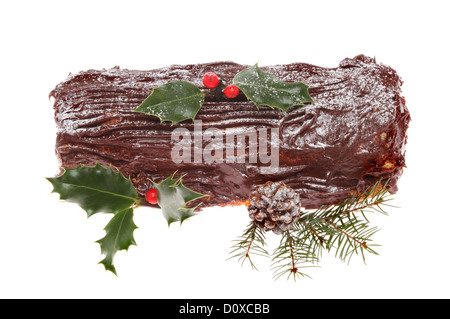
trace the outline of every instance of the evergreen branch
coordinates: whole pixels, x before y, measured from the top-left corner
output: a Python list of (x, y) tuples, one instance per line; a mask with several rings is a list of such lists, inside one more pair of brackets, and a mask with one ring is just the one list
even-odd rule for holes
[[(365, 263), (365, 253), (379, 254), (373, 249), (374, 244), (369, 245), (372, 240), (372, 236), (380, 230), (376, 227), (371, 227), (366, 213), (380, 213), (387, 216), (384, 206), (395, 207), (387, 204), (390, 200), (387, 187), (388, 181), (383, 184), (381, 179), (362, 193), (356, 193), (339, 204), (323, 206), (313, 212), (304, 212), (301, 218), (293, 224), (291, 230), (283, 232), (279, 245), (272, 253), (272, 261), (271, 268), (274, 280), (286, 275), (288, 279), (292, 277), (296, 280), (299, 276), (310, 277), (300, 270), (309, 267), (315, 267), (322, 255), (323, 250), (330, 251), (335, 249), (335, 255), (343, 261), (349, 261), (354, 254), (360, 254)], [(252, 268), (256, 269), (249, 254), (268, 256), (268, 252), (264, 248), (266, 239), (263, 231), (252, 222), (234, 246), (231, 253), (236, 253), (231, 257), (238, 257), (243, 262), (248, 258)]]
[(255, 255), (259, 256), (268, 257), (269, 255), (268, 251), (264, 249), (265, 243), (265, 233), (252, 221), (247, 228), (241, 236), (237, 240), (233, 240), (236, 242), (231, 248), (230, 254), (233, 254), (226, 260), (233, 258), (238, 258), (238, 261), (242, 261), (240, 265), (244, 265), (245, 260), (249, 260), (252, 269), (258, 270), (252, 260), (251, 256)]
[[(287, 240), (290, 245), (282, 244), (275, 250), (273, 260), (279, 264), (278, 268), (273, 267), (275, 279), (281, 276), (289, 273), (289, 267), (296, 269), (291, 264), (294, 248), (298, 249), (296, 256), (297, 263), (311, 262), (316, 263), (322, 255), (323, 248), (327, 251), (336, 250), (336, 254), (341, 260), (349, 262), (352, 256), (360, 253), (365, 263), (365, 252), (377, 254), (372, 245), (367, 244), (372, 241), (371, 237), (379, 230), (375, 227), (369, 227), (369, 221), (365, 213), (374, 212), (388, 215), (383, 208), (389, 200), (387, 185), (388, 181), (383, 185), (381, 179), (376, 183), (359, 194), (354, 194), (349, 198), (337, 205), (331, 205), (323, 206), (315, 211), (304, 214), (301, 219), (294, 224), (289, 235), (294, 240)], [(361, 215), (362, 219), (357, 217), (356, 214)]]
[(356, 253), (357, 255), (360, 250), (364, 263), (365, 261), (364, 250), (374, 254), (377, 254), (368, 244), (372, 235), (378, 231), (377, 227), (369, 228), (369, 223), (364, 220), (359, 220), (354, 216), (351, 218), (339, 218), (339, 221), (333, 222), (325, 219), (325, 223), (331, 227), (336, 232), (330, 236), (329, 241), (331, 246), (336, 248), (336, 256), (339, 256), (342, 261), (349, 260)]
[(316, 263), (322, 255), (322, 249), (327, 247), (327, 240), (323, 233), (319, 230), (308, 225), (304, 223), (295, 223), (292, 228), (292, 234), (295, 234), (296, 241), (295, 242), (296, 245), (302, 246), (305, 253), (304, 257), (305, 261)]
[(324, 219), (329, 218), (333, 219), (339, 216), (350, 213), (367, 211), (378, 212), (387, 215), (387, 212), (383, 210), (382, 206), (387, 204), (385, 203), (391, 200), (388, 196), (387, 182), (383, 185), (381, 179), (371, 187), (368, 188), (363, 192), (359, 194), (354, 194), (349, 198), (337, 205), (331, 205), (323, 206), (311, 214), (307, 215), (303, 222), (309, 221), (311, 223), (315, 223)]
[[(290, 231), (285, 231), (282, 236), (279, 246), (274, 251), (272, 255), (272, 264), (271, 269), (273, 272), (274, 281), (287, 274), (288, 279), (292, 276), (295, 280), (299, 277), (309, 277), (308, 275), (300, 271), (300, 268), (314, 267), (313, 264), (319, 260), (318, 259), (305, 243), (302, 238), (298, 238), (292, 235)], [(302, 265), (308, 263), (313, 265), (304, 266)]]
[[(364, 263), (365, 261), (364, 250), (377, 255), (377, 253), (371, 248), (376, 245), (368, 245), (372, 237), (379, 229), (369, 227), (369, 221), (365, 213), (368, 212), (376, 212), (388, 215), (382, 206), (391, 199), (387, 197), (388, 192), (387, 185), (388, 181), (383, 185), (381, 179), (371, 187), (370, 187), (360, 194), (355, 194), (338, 205), (332, 205), (324, 206), (313, 212), (303, 216), (298, 222), (296, 229), (299, 234), (303, 235), (305, 242), (309, 242), (310, 250), (314, 251), (316, 255), (321, 255), (322, 247), (329, 251), (334, 248), (336, 249), (336, 254), (342, 261), (349, 260), (356, 253), (360, 250)], [(354, 213), (360, 213), (363, 219), (358, 218)], [(308, 232), (304, 232), (305, 226)]]

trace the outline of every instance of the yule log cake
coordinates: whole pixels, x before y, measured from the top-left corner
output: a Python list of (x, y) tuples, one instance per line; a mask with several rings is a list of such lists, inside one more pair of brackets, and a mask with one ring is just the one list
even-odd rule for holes
[[(362, 55), (345, 59), (335, 69), (300, 63), (260, 67), (266, 72), (285, 82), (302, 82), (309, 86), (309, 93), (313, 102), (289, 108), (286, 112), (265, 105), (257, 107), (241, 93), (236, 98), (228, 98), (206, 88), (202, 81), (204, 74), (210, 72), (217, 74), (224, 83), (231, 83), (235, 75), (249, 66), (227, 62), (184, 65), (175, 65), (147, 71), (120, 69), (89, 70), (70, 75), (52, 91), (57, 129), (56, 152), (62, 168), (74, 168), (80, 165), (94, 166), (98, 164), (114, 167), (130, 179), (142, 198), (152, 186), (152, 180), (158, 183), (176, 172), (183, 176), (185, 187), (210, 196), (201, 198), (202, 207), (248, 204), (250, 194), (255, 187), (269, 181), (285, 183), (299, 194), (302, 206), (307, 209), (317, 208), (322, 205), (339, 203), (354, 193), (364, 190), (382, 179), (387, 181), (391, 193), (397, 192), (397, 182), (405, 165), (405, 142), (410, 116), (401, 93), (401, 79), (391, 67), (378, 63), (372, 58)], [(192, 83), (205, 92), (204, 103), (194, 118), (176, 123), (162, 122), (160, 118), (135, 111), (156, 87), (175, 81), (186, 81)]]

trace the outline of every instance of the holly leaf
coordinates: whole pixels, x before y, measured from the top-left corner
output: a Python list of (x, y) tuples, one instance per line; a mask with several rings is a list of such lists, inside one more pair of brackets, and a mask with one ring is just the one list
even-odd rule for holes
[(272, 108), (279, 108), (285, 112), (291, 107), (298, 105), (302, 105), (313, 101), (309, 94), (307, 85), (302, 82), (285, 82), (280, 80), (273, 75), (263, 71), (255, 63), (255, 65), (242, 71), (235, 75), (233, 82), (246, 96), (250, 100), (255, 103), (258, 108), (261, 105), (266, 105)]
[(117, 251), (122, 250), (127, 250), (132, 245), (136, 245), (133, 235), (134, 230), (138, 229), (133, 220), (133, 208), (127, 208), (115, 214), (104, 228), (106, 235), (101, 239), (96, 242), (100, 244), (101, 252), (105, 257), (99, 262), (104, 265), (105, 269), (112, 272), (117, 275), (115, 267), (113, 264), (114, 257)]
[(134, 112), (143, 113), (156, 116), (160, 118), (161, 122), (168, 121), (172, 122), (172, 125), (187, 119), (194, 119), (204, 102), (205, 97), (203, 92), (198, 87), (191, 83), (183, 81), (174, 81), (153, 89), (153, 91)]
[(164, 216), (168, 222), (169, 225), (174, 222), (179, 221), (181, 223), (188, 218), (194, 215), (194, 211), (200, 204), (194, 207), (188, 207), (185, 205), (194, 200), (208, 196), (194, 191), (184, 186), (182, 182), (182, 176), (178, 178), (174, 178), (176, 171), (175, 173), (160, 183), (156, 183), (152, 181), (158, 193), (157, 198), (158, 204), (160, 207)]
[(106, 168), (98, 164), (94, 167), (85, 166), (81, 165), (73, 169), (65, 169), (63, 174), (58, 177), (46, 179), (52, 184), (54, 188), (52, 192), (60, 194), (60, 199), (76, 203), (87, 212), (88, 218), (97, 212), (116, 213), (128, 208), (139, 201), (138, 194), (131, 181), (125, 178), (121, 172), (115, 172), (111, 166)]

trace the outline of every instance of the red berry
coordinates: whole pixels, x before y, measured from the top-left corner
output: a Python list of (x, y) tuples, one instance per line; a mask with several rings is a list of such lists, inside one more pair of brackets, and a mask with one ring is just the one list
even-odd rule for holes
[(217, 87), (219, 83), (219, 79), (217, 75), (214, 73), (213, 73), (209, 72), (211, 73), (206, 73), (203, 78), (203, 84), (208, 88), (213, 88)]
[(146, 194), (146, 199), (148, 203), (153, 204), (157, 204), (157, 190), (155, 189), (150, 189)]
[(224, 93), (227, 98), (232, 98), (236, 97), (239, 93), (239, 88), (237, 86), (233, 85), (230, 85), (225, 88)]

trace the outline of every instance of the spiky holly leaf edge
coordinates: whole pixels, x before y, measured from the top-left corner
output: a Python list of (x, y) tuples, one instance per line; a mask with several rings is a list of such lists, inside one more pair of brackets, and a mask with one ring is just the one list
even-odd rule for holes
[(63, 168), (63, 173), (56, 177), (46, 178), (53, 186), (52, 193), (58, 193), (61, 200), (65, 200), (79, 205), (87, 213), (88, 217), (100, 212), (107, 213), (116, 213), (139, 203), (140, 201), (137, 192), (130, 179), (125, 177), (120, 171), (115, 171), (112, 166), (104, 167), (98, 163), (94, 166), (80, 165), (75, 168)]
[(182, 179), (185, 175), (180, 176), (179, 178), (175, 178), (176, 172), (173, 173), (173, 174), (160, 183), (152, 182), (158, 193), (157, 198), (158, 204), (161, 208), (163, 214), (167, 221), (169, 226), (172, 222), (180, 221), (180, 224), (187, 219), (195, 215), (194, 211), (201, 203), (193, 207), (186, 207), (187, 204), (195, 200), (209, 196), (209, 195), (198, 193), (184, 186)]
[[(104, 258), (99, 262), (105, 266), (105, 270), (110, 271), (117, 276), (116, 268), (113, 263), (114, 256), (120, 250), (128, 250), (131, 245), (136, 245), (133, 233), (137, 227), (133, 220), (134, 212), (133, 208), (139, 207), (141, 201), (138, 197), (137, 192), (129, 178), (127, 179), (119, 170), (115, 171), (112, 166), (104, 167), (98, 163), (94, 166), (80, 165), (75, 168), (63, 168), (63, 173), (56, 177), (46, 178), (54, 187), (51, 193), (59, 193), (60, 199), (77, 204), (87, 212), (88, 218), (96, 213), (111, 213), (114, 215), (105, 227), (105, 236), (97, 241), (101, 248), (101, 252)], [(167, 219), (169, 224), (176, 221), (182, 222), (186, 219), (194, 215), (193, 211), (201, 204), (191, 208), (185, 205), (196, 199), (208, 196), (194, 191), (186, 187), (182, 183), (182, 176), (174, 180), (175, 172), (165, 180), (159, 184), (153, 182), (156, 188), (163, 189), (162, 195), (164, 192), (164, 187), (169, 188), (175, 188), (185, 201), (176, 211), (175, 216)], [(129, 186), (134, 189), (128, 189), (128, 193), (132, 193), (133, 197), (113, 193), (85, 185), (78, 185), (71, 183), (64, 183), (66, 174), (75, 175), (75, 177), (94, 176), (105, 174), (106, 178), (114, 177), (123, 182), (124, 188), (129, 182)], [(106, 209), (101, 205), (102, 209), (98, 208), (98, 204), (94, 209), (92, 202), (97, 202), (96, 193), (104, 195), (109, 198), (114, 197), (119, 197), (124, 200), (120, 202), (120, 207)], [(169, 213), (161, 208), (162, 212), (165, 217)], [(89, 193), (83, 192), (79, 191), (80, 188)], [(166, 202), (167, 198), (161, 201)], [(160, 198), (165, 198), (163, 194)], [(81, 170), (82, 174), (78, 174)]]
[[(280, 109), (284, 112), (295, 106), (302, 106), (308, 103), (314, 102), (309, 93), (309, 86), (302, 82), (287, 82), (279, 80), (276, 76), (270, 73), (262, 71), (256, 62), (256, 64), (241, 71), (235, 75), (232, 82), (242, 91), (249, 101), (252, 101), (258, 109), (262, 105)], [(172, 81), (155, 88), (152, 92), (133, 112), (136, 112), (158, 117), (161, 122), (171, 122), (172, 126), (178, 123), (189, 119), (194, 120), (197, 114), (203, 105), (205, 100), (205, 95), (195, 84), (185, 81)], [(256, 98), (259, 93), (252, 92), (251, 87), (257, 87), (264, 88), (266, 91), (262, 100)], [(269, 81), (273, 86), (268, 85), (264, 86), (259, 81)], [(285, 94), (277, 100), (273, 98), (279, 93)], [(297, 87), (299, 91), (292, 93), (292, 88)], [(181, 98), (175, 95), (181, 93)], [(290, 98), (290, 103), (285, 101)], [(253, 82), (248, 80), (253, 78)]]
[(256, 64), (237, 73), (233, 79), (233, 84), (237, 86), (244, 94), (247, 98), (255, 104), (258, 109), (260, 105), (265, 105), (271, 108), (277, 108), (285, 112), (295, 106), (304, 106), (305, 104), (314, 102), (309, 93), (309, 86), (302, 82), (287, 82), (279, 80), (275, 75), (264, 71)]
[(153, 89), (152, 93), (133, 111), (158, 117), (162, 123), (168, 121), (173, 125), (188, 119), (194, 119), (203, 105), (205, 98), (204, 93), (196, 86), (190, 82), (182, 81), (174, 81), (162, 85)]
[(99, 262), (104, 265), (105, 269), (117, 275), (116, 269), (113, 263), (114, 256), (119, 250), (124, 250), (128, 251), (129, 246), (136, 244), (133, 234), (134, 230), (138, 228), (133, 221), (133, 208), (127, 208), (115, 214), (104, 228), (106, 234), (103, 238), (97, 241), (101, 248), (101, 252), (104, 258)]

